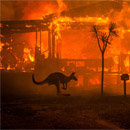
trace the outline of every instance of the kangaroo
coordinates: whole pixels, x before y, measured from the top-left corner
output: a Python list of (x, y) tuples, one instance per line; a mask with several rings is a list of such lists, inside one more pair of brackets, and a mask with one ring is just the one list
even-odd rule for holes
[(34, 79), (34, 73), (32, 76), (32, 80), (36, 85), (40, 85), (48, 83), (48, 85), (55, 85), (57, 89), (57, 94), (60, 94), (61, 93), (60, 88), (60, 83), (64, 84), (63, 85), (62, 89), (66, 90), (67, 88), (67, 83), (71, 81), (69, 80), (73, 80), (77, 81), (77, 79), (74, 74), (76, 73), (74, 71), (70, 76), (66, 76), (63, 74), (59, 72), (55, 72), (55, 73), (50, 74), (45, 80), (38, 82)]

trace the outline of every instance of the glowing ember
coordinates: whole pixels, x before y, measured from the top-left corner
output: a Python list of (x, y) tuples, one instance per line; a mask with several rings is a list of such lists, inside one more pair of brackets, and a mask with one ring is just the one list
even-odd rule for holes
[(7, 68), (7, 70), (10, 70), (11, 69), (10, 64)]
[(65, 67), (62, 67), (61, 70), (64, 71), (65, 71)]
[(8, 71), (9, 70), (15, 70), (15, 67), (13, 67), (13, 68), (9, 65), (6, 70)]
[(4, 44), (0, 42), (0, 52), (1, 52), (4, 45)]

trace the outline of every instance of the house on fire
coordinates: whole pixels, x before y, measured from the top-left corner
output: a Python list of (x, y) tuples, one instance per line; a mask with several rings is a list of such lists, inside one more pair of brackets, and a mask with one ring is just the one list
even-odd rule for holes
[[(63, 71), (67, 73), (71, 71), (76, 71), (79, 77), (83, 78), (81, 85), (88, 85), (93, 83), (88, 79), (98, 77), (99, 79), (99, 74), (101, 70), (101, 58), (89, 58), (85, 57), (77, 58), (74, 57), (70, 58), (62, 58), (62, 51), (64, 47), (62, 44), (63, 40), (59, 30), (66, 31), (80, 31), (84, 30), (89, 33), (92, 25), (98, 22), (103, 29), (106, 25), (111, 20), (109, 12), (113, 9), (116, 12), (120, 12), (122, 9), (122, 3), (113, 1), (114, 2), (104, 1), (106, 2), (101, 2), (94, 4), (89, 5), (60, 12), (59, 14), (55, 13), (43, 16), (43, 20), (19, 20), (5, 21), (1, 21), (0, 25), (1, 33), (1, 43), (2, 47), (1, 54), (2, 61), (1, 68), (4, 72), (12, 69), (14, 71), (24, 71), (30, 72), (35, 70), (38, 71), (48, 72), (49, 73), (53, 71)], [(112, 76), (116, 77), (117, 81), (116, 83), (119, 84), (120, 82), (120, 73), (125, 72), (130, 73), (130, 54), (126, 52), (126, 53), (117, 54), (116, 56), (114, 53), (113, 57), (109, 57), (105, 59), (105, 73)], [(13, 43), (14, 39), (17, 39), (17, 34), (24, 34), (31, 33), (35, 33), (35, 45), (33, 45), (35, 49), (33, 55), (30, 49), (24, 49), (27, 45), (26, 41), (24, 44), (19, 41), (19, 43)], [(47, 42), (47, 49), (43, 51), (44, 43), (42, 42), (42, 38), (45, 37), (42, 32), (46, 32)], [(22, 58), (25, 52), (27, 57), (21, 60), (21, 56)], [(124, 24), (120, 26), (127, 28), (128, 27)], [(11, 62), (9, 57), (13, 57), (12, 58)], [(17, 54), (21, 51), (21, 55)], [(29, 58), (30, 62), (26, 62)], [(21, 47), (22, 51), (19, 49)], [(14, 35), (16, 36), (11, 36)], [(45, 55), (46, 52), (46, 57)]]

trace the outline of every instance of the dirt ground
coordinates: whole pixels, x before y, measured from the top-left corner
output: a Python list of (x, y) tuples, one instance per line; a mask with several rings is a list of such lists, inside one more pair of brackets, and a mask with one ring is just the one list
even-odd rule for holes
[(3, 129), (84, 129), (95, 129), (99, 128), (100, 129), (122, 129), (126, 129), (130, 128), (130, 95), (128, 95), (126, 99), (122, 96), (115, 96), (105, 95), (103, 98), (98, 95), (94, 94), (85, 94), (83, 95), (59, 96), (53, 95), (54, 96), (48, 95), (35, 95), (23, 97), (11, 97), (7, 99), (2, 99), (1, 110), (1, 125)]

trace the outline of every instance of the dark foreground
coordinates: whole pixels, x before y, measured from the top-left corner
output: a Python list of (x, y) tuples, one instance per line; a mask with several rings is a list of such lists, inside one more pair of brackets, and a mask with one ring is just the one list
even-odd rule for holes
[(126, 99), (122, 96), (104, 96), (104, 99), (99, 96), (95, 96), (90, 95), (90, 96), (83, 95), (73, 96), (74, 95), (68, 96), (51, 96), (35, 95), (35, 96), (11, 98), (7, 99), (2, 99), (2, 114), (1, 112), (2, 120), (2, 128), (7, 129), (48, 129), (46, 128), (52, 129), (56, 128), (63, 129), (69, 129), (67, 128), (74, 129), (79, 129), (83, 128), (92, 129), (103, 128), (112, 129), (110, 128), (116, 129), (123, 128), (127, 129), (130, 128), (130, 97), (129, 95)]

